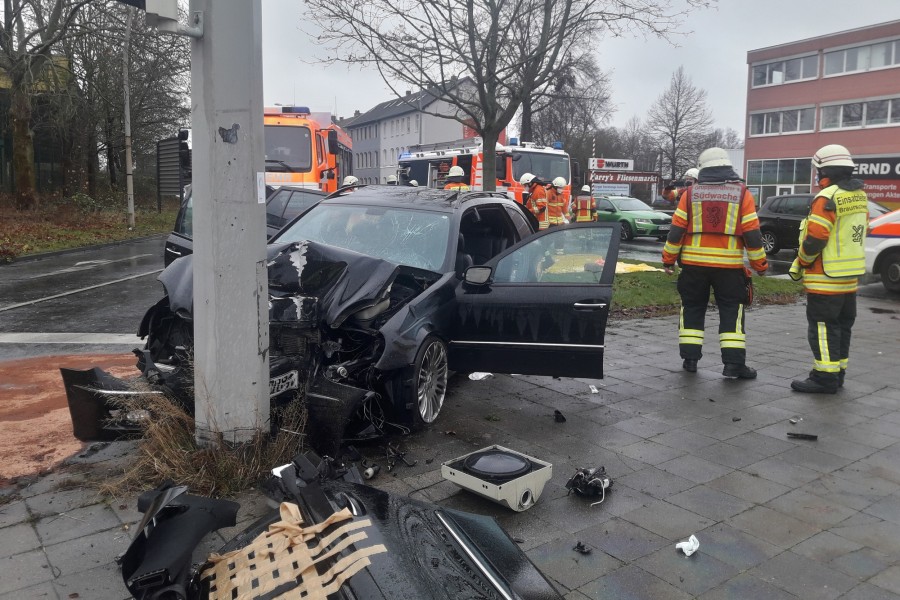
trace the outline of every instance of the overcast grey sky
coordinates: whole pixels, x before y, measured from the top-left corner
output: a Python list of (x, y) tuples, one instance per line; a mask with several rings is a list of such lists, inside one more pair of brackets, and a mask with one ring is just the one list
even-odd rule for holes
[[(602, 41), (597, 48), (600, 64), (611, 73), (612, 100), (617, 109), (609, 124), (621, 127), (633, 115), (643, 118), (652, 103), (665, 89), (673, 72), (682, 64), (696, 86), (706, 90), (717, 128), (732, 127), (743, 137), (747, 74), (746, 51), (840, 31), (900, 19), (900, 0), (720, 0), (716, 9), (695, 12), (683, 25), (684, 33), (675, 37), (676, 46), (654, 38), (621, 38)], [(354, 110), (365, 111), (393, 96), (376, 71), (361, 71), (340, 66), (325, 67), (309, 60), (322, 50), (301, 28), (306, 8), (300, 0), (263, 0), (263, 51), (265, 104), (269, 106), (277, 102), (307, 105), (314, 111), (329, 111), (341, 117), (352, 116)]]

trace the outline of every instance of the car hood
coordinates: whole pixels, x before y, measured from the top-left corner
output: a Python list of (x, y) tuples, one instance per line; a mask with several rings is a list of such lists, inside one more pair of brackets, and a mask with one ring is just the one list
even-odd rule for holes
[[(339, 327), (349, 315), (374, 305), (383, 300), (401, 269), (398, 264), (317, 242), (306, 241), (267, 246), (268, 285), (270, 298), (270, 319), (277, 321), (297, 319), (308, 304), (302, 299), (312, 297), (319, 300), (320, 318), (331, 328)], [(171, 311), (190, 319), (193, 311), (193, 254), (175, 260), (158, 276), (169, 299)]]
[[(274, 305), (277, 296), (293, 298), (318, 297), (323, 320), (329, 327), (338, 328), (350, 314), (375, 305), (385, 298), (401, 267), (397, 264), (328, 245), (305, 241), (280, 246), (270, 246), (268, 268), (269, 293)], [(294, 300), (291, 304), (299, 309), (302, 305)], [(286, 320), (279, 311), (278, 320)], [(287, 319), (294, 320), (289, 314)]]
[(670, 216), (660, 211), (637, 210), (639, 211), (621, 211), (624, 215), (635, 218), (648, 219), (661, 219), (670, 218)]

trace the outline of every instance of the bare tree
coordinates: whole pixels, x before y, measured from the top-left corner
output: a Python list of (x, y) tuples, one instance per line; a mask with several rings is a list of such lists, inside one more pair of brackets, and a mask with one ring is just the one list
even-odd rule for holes
[(33, 133), (31, 125), (33, 108), (32, 101), (35, 94), (52, 89), (58, 82), (52, 73), (55, 66), (52, 55), (60, 41), (67, 35), (70, 26), (78, 11), (91, 0), (3, 0), (3, 22), (0, 31), (0, 67), (10, 80), (10, 115), (13, 138), (12, 159), (18, 202), (23, 207), (36, 207)]
[[(89, 171), (95, 173), (101, 158), (106, 167), (110, 185), (116, 188), (124, 147), (124, 115), (122, 77), (127, 8), (117, 3), (93, 3), (81, 11), (72, 28), (82, 34), (70, 36), (64, 43), (65, 53), (72, 67), (72, 88), (67, 98), (72, 107), (71, 112), (81, 116), (83, 142), (88, 151)], [(155, 141), (170, 136), (189, 118), (188, 76), (190, 65), (189, 43), (183, 37), (159, 35), (137, 18), (132, 27), (128, 56), (133, 147), (139, 171), (143, 161), (148, 167), (155, 152)]]
[(663, 169), (667, 169), (673, 179), (695, 164), (698, 155), (713, 123), (711, 112), (706, 104), (707, 94), (705, 90), (697, 88), (685, 72), (681, 65), (672, 76), (669, 86), (657, 99), (648, 113), (647, 128), (659, 142)]
[[(421, 85), (458, 110), (448, 117), (472, 126), (483, 139), (485, 151), (484, 180), (489, 190), (496, 182), (494, 152), (498, 138), (525, 100), (552, 81), (558, 66), (570, 60), (602, 32), (620, 34), (633, 27), (663, 35), (674, 28), (683, 11), (673, 11), (670, 0), (512, 0), (344, 0), (307, 0), (311, 20), (322, 30), (317, 38), (334, 52), (327, 60), (376, 67), (398, 98), (403, 98), (403, 89)], [(706, 6), (713, 0), (684, 0), (688, 6)]]
[(716, 128), (706, 138), (703, 144), (703, 148), (718, 147), (729, 149), (739, 149), (744, 147), (744, 141), (738, 132), (731, 128), (724, 128), (726, 129)]
[(555, 77), (544, 93), (536, 97), (537, 101), (531, 103), (533, 134), (526, 135), (524, 127), (520, 128), (522, 138), (546, 144), (559, 140), (567, 147), (578, 138), (588, 138), (606, 122), (613, 112), (608, 74), (600, 69), (594, 57), (589, 54), (581, 54), (574, 63), (558, 70)]

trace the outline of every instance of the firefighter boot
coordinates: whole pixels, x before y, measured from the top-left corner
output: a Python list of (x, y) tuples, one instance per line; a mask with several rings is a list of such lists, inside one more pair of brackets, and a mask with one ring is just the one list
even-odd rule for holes
[(847, 369), (841, 369), (838, 376), (838, 387), (843, 387), (845, 378), (846, 370)]
[(732, 363), (725, 363), (723, 370), (723, 375), (727, 378), (754, 379), (758, 376), (756, 370), (744, 364)]
[(837, 374), (830, 374), (822, 373), (814, 370), (809, 373), (808, 379), (802, 381), (798, 380), (792, 381), (791, 388), (796, 391), (807, 393), (836, 394), (839, 383), (839, 379)]
[(693, 373), (697, 372), (698, 360), (696, 359), (687, 358), (683, 360), (683, 369), (688, 372)]

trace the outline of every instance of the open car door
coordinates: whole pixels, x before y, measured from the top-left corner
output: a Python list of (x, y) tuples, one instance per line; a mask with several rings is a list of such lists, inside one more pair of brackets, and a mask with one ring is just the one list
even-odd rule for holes
[(533, 235), (481, 266), (470, 267), (456, 293), (457, 311), (449, 347), (449, 368), (466, 373), (473, 371), (595, 378), (601, 378), (605, 331), (611, 302), (613, 281), (619, 246), (619, 223), (588, 223), (554, 228)]

